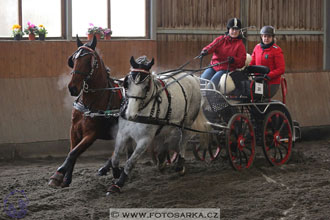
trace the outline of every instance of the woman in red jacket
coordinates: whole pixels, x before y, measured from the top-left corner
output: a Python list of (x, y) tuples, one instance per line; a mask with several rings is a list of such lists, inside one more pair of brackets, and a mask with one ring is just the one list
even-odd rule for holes
[[(246, 50), (240, 35), (241, 23), (240, 19), (233, 18), (228, 21), (227, 26), (227, 32), (222, 36), (218, 37), (211, 43), (202, 49), (201, 56), (213, 53), (211, 61), (211, 65), (227, 61), (229, 61), (222, 64), (206, 69), (200, 78), (211, 80), (215, 85), (218, 89), (218, 86), (221, 76), (229, 70), (230, 71), (241, 68), (245, 65), (246, 54)], [(229, 62), (229, 68), (227, 67)]]
[(281, 79), (281, 75), (284, 74), (285, 69), (285, 65), (284, 58), (282, 50), (279, 46), (275, 44), (274, 39), (275, 35), (275, 31), (274, 27), (270, 26), (265, 26), (260, 30), (261, 38), (261, 43), (255, 46), (252, 55), (252, 60), (250, 65), (260, 65), (267, 66), (270, 70), (269, 74), (264, 75), (265, 81), (267, 82), (264, 93), (266, 97), (271, 98), (275, 95), (279, 88)]

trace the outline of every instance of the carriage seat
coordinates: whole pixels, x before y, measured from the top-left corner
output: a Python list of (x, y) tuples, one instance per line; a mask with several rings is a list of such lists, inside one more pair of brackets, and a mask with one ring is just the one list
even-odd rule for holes
[[(258, 97), (251, 97), (251, 89), (254, 90), (254, 82), (252, 85), (251, 82), (255, 81), (260, 82), (260, 80), (256, 79), (252, 81), (249, 78), (249, 76), (255, 76), (267, 74), (271, 71), (267, 66), (257, 65), (247, 66), (247, 67), (240, 71), (235, 71), (231, 72), (227, 75), (226, 73), (221, 77), (219, 85), (221, 94), (225, 94), (232, 99), (240, 100), (242, 102), (248, 102), (252, 101), (257, 102), (270, 101), (263, 96), (256, 98)], [(225, 86), (225, 81), (227, 82)], [(255, 96), (255, 94), (252, 95)]]
[(245, 71), (249, 74), (257, 73), (262, 74), (267, 74), (271, 71), (270, 70), (267, 66), (257, 65), (251, 65), (253, 66), (249, 66), (245, 68)]

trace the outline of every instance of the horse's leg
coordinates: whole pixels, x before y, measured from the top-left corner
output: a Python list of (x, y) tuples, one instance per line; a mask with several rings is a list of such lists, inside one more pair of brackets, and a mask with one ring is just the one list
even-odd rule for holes
[[(151, 138), (145, 138), (139, 140), (135, 149), (133, 153), (129, 159), (126, 162), (124, 169), (122, 170), (118, 180), (112, 185), (108, 188), (107, 193), (107, 195), (114, 193), (120, 192), (121, 187), (123, 187), (126, 181), (129, 174), (140, 157), (147, 149), (151, 142)], [(116, 151), (113, 156), (113, 167), (118, 167), (118, 163), (115, 157), (116, 153)]]
[(190, 137), (189, 135), (190, 133), (188, 131), (184, 130), (182, 130), (180, 143), (179, 144), (179, 152), (178, 159), (176, 164), (175, 171), (179, 173), (180, 175), (184, 175), (185, 173), (185, 151), (186, 145)]
[(112, 168), (113, 176), (116, 180), (117, 179), (119, 178), (121, 174), (121, 170), (119, 167), (120, 158), (120, 154), (125, 148), (128, 143), (130, 143), (130, 140), (128, 136), (120, 134), (119, 133), (116, 137), (115, 146), (114, 152), (113, 152), (111, 160), (112, 164)]
[(169, 147), (170, 143), (162, 137), (165, 137), (166, 136), (161, 137), (155, 141), (154, 140), (154, 144), (156, 144), (158, 149), (157, 155), (158, 163), (158, 169), (161, 173), (166, 167), (166, 163), (168, 158), (169, 152)]
[(68, 187), (72, 181), (72, 174), (75, 163), (77, 159), (96, 139), (95, 135), (93, 132), (92, 134), (86, 135), (69, 153), (63, 164), (58, 168), (56, 173), (49, 179), (51, 179), (48, 185), (51, 186), (57, 186)]
[[(119, 178), (121, 170), (116, 167), (115, 169), (112, 165), (112, 158), (109, 158), (104, 166), (102, 167), (98, 170), (98, 174), (99, 176), (103, 176), (107, 174), (110, 170), (112, 168), (114, 172), (113, 171), (115, 178)], [(128, 141), (127, 143), (126, 141), (126, 153), (127, 159), (131, 156), (134, 150), (132, 141)]]
[(78, 157), (84, 152), (95, 142), (96, 138), (96, 134), (94, 131), (93, 133), (86, 135), (77, 146), (74, 147), (69, 154), (69, 156), (71, 159), (71, 164), (69, 164), (69, 168), (68, 168), (62, 184), (61, 186), (63, 187), (67, 187), (71, 184), (72, 180), (72, 175), (75, 164)]
[(104, 166), (102, 167), (98, 170), (98, 174), (99, 176), (103, 176), (107, 174), (110, 170), (111, 167), (112, 169), (112, 162), (111, 158), (109, 158)]
[(168, 148), (169, 144), (167, 143), (163, 143), (157, 142), (158, 152), (157, 151), (158, 165), (157, 163), (158, 167), (158, 168), (160, 172), (164, 171), (164, 170), (166, 167), (166, 162), (167, 162), (166, 160), (169, 153), (169, 146)]
[[(76, 132), (74, 131), (78, 129), (74, 129), (75, 125), (73, 121), (71, 126), (70, 133), (70, 153), (76, 145), (78, 145), (79, 142), (81, 142), (82, 137), (81, 133), (77, 131)], [(63, 173), (56, 171), (50, 178), (48, 185), (51, 187), (57, 187), (61, 185), (63, 183), (64, 175), (66, 175), (66, 169), (64, 173)], [(67, 156), (66, 161), (68, 157), (69, 156)]]

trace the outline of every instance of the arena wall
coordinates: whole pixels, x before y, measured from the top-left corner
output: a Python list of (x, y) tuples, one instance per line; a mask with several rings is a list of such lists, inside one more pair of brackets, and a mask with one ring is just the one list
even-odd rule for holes
[[(71, 76), (70, 73), (71, 69), (67, 65), (67, 59), (77, 48), (75, 42), (59, 41), (47, 41), (43, 42), (35, 41), (23, 41), (19, 42), (9, 41), (0, 41), (1, 50), (0, 65), (0, 107), (0, 144), (5, 143), (21, 143), (41, 141), (48, 141), (65, 139), (69, 139), (69, 131), (73, 98), (69, 94), (67, 86)], [(104, 61), (111, 69), (111, 74), (113, 77), (120, 78), (128, 73), (130, 67), (129, 60), (131, 56), (137, 57), (143, 55), (150, 57), (156, 57), (156, 42), (148, 40), (126, 41), (113, 41), (102, 41), (98, 43), (97, 47)]]
[[(68, 95), (67, 84), (70, 78), (70, 69), (67, 65), (67, 59), (76, 49), (75, 42), (33, 42), (23, 41), (21, 42), (0, 42), (2, 49), (0, 81), (0, 89), (1, 93), (0, 100), (1, 106), (0, 113), (1, 117), (0, 130), (0, 143), (20, 143), (68, 139), (73, 98)], [(286, 74), (288, 85), (288, 91), (287, 104), (294, 118), (303, 126), (330, 125), (330, 86), (330, 72), (295, 72)], [(190, 50), (194, 50), (193, 46), (180, 50), (181, 46), (178, 42), (166, 45), (161, 42), (149, 41), (130, 41), (120, 42), (113, 41), (109, 42), (99, 42), (98, 47), (104, 59), (106, 64), (112, 68), (113, 77), (122, 77), (129, 71), (129, 59), (131, 55), (138, 56), (143, 54), (156, 58), (156, 65), (154, 69), (158, 71), (165, 69), (175, 68), (189, 60), (185, 54), (192, 54)], [(163, 61), (169, 62), (165, 57), (178, 57), (172, 65), (162, 65)], [(162, 56), (162, 51), (166, 48), (168, 56)], [(195, 47), (196, 51), (201, 43), (196, 43)], [(194, 66), (199, 66), (198, 60), (192, 60), (198, 62)], [(207, 59), (203, 65), (208, 64)]]

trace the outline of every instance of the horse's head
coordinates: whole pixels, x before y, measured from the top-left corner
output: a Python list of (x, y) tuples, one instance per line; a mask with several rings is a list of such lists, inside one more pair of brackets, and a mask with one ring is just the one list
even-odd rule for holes
[(72, 75), (71, 81), (69, 82), (68, 87), (69, 91), (72, 96), (78, 96), (83, 88), (84, 87), (88, 87), (88, 84), (85, 82), (91, 78), (94, 72), (95, 68), (97, 68), (97, 61), (95, 49), (97, 42), (95, 35), (91, 42), (84, 44), (82, 43), (77, 34), (77, 45), (78, 49), (68, 58), (68, 65), (73, 69), (71, 73)]
[(149, 92), (153, 86), (152, 81), (153, 83), (152, 77), (153, 77), (150, 71), (151, 68), (154, 63), (154, 59), (149, 62), (146, 56), (142, 56), (135, 60), (134, 60), (133, 55), (130, 60), (131, 66), (131, 71), (125, 78), (124, 82), (124, 86), (127, 91), (126, 96), (128, 99), (128, 103), (127, 108), (125, 114), (127, 119), (132, 119), (136, 118), (136, 117), (146, 101), (147, 98), (152, 95)]

